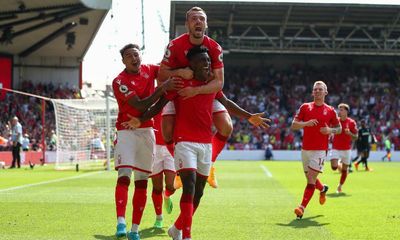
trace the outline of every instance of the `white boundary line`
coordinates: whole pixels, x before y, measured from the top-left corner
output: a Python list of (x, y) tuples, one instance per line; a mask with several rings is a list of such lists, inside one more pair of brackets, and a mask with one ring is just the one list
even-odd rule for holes
[(273, 177), (272, 174), (268, 169), (268, 168), (263, 165), (260, 165), (261, 168), (264, 172), (266, 176), (272, 178)]
[(76, 176), (67, 177), (58, 179), (51, 180), (35, 183), (23, 185), (12, 187), (4, 189), (0, 189), (0, 193), (10, 191), (22, 189), (30, 187), (35, 186), (43, 185), (52, 183), (65, 181), (75, 179), (81, 178), (93, 175), (104, 172), (105, 171), (96, 171), (98, 172), (86, 173), (88, 174), (83, 174)]

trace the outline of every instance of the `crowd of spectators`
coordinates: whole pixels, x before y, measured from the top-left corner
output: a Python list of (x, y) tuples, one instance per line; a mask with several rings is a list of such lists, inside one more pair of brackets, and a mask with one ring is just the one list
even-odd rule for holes
[(326, 102), (336, 108), (339, 103), (344, 102), (349, 104), (351, 108), (350, 117), (359, 122), (362, 119), (366, 119), (378, 141), (377, 149), (384, 149), (383, 143), (386, 138), (390, 138), (394, 149), (399, 150), (400, 146), (399, 132), (400, 128), (400, 100), (398, 96), (400, 79), (400, 68), (384, 66), (375, 68), (368, 66), (352, 66), (316, 67), (300, 65), (293, 65), (280, 71), (272, 66), (254, 67), (238, 67), (232, 68), (226, 67), (224, 93), (231, 99), (250, 112), (264, 112), (272, 121), (271, 127), (267, 130), (256, 129), (248, 124), (246, 120), (233, 119), (234, 125), (233, 135), (229, 141), (228, 149), (266, 149), (269, 144), (275, 149), (300, 149), (302, 132), (293, 132), (289, 128), (296, 111), (302, 103), (312, 101), (311, 91), (313, 83), (317, 80), (324, 80), (327, 84), (329, 93)]
[[(16, 93), (7, 93), (4, 99), (0, 100), (0, 110), (2, 114), (0, 116), (0, 135), (3, 137), (8, 138), (10, 131), (10, 120), (15, 116), (17, 116), (23, 128), (24, 137), (29, 138), (31, 150), (39, 151), (43, 149), (41, 138), (42, 140), (42, 104), (41, 99), (34, 97), (27, 96)], [(73, 90), (66, 87), (57, 87), (50, 84), (39, 84), (35, 85), (30, 82), (23, 82), (18, 90), (45, 97), (60, 99), (67, 99), (80, 98), (79, 90)], [(46, 101), (45, 104), (45, 131), (47, 151), (54, 148), (54, 131), (56, 128), (55, 123), (54, 108), (50, 102)], [(0, 151), (7, 151), (11, 149), (11, 142), (7, 145), (0, 146)]]
[[(285, 69), (278, 69), (273, 66), (251, 67), (226, 67), (224, 92), (228, 98), (250, 112), (265, 112), (267, 117), (272, 119), (271, 127), (266, 130), (254, 128), (244, 119), (233, 118), (234, 131), (227, 145), (227, 149), (301, 149), (302, 131), (294, 132), (289, 129), (296, 111), (303, 102), (312, 101), (311, 91), (313, 82), (317, 80), (324, 80), (327, 84), (329, 93), (325, 102), (335, 107), (342, 102), (348, 103), (351, 108), (349, 116), (359, 122), (362, 119), (366, 119), (378, 141), (377, 148), (384, 149), (384, 141), (389, 137), (395, 150), (400, 150), (400, 99), (397, 95), (400, 91), (400, 68), (385, 66), (378, 67), (364, 66), (350, 66), (316, 67), (300, 65), (293, 65)], [(0, 102), (0, 135), (6, 137), (9, 132), (9, 121), (14, 116), (18, 117), (23, 127), (24, 133), (29, 135), (31, 144), (38, 150), (42, 148), (41, 141), (42, 128), (41, 117), (41, 99), (8, 93), (5, 99)], [(24, 82), (19, 89), (23, 91), (47, 97), (68, 99), (81, 98), (79, 90), (72, 90), (68, 88), (42, 84), (34, 85), (29, 82)], [(45, 128), (47, 149), (54, 149), (54, 137), (55, 123), (54, 110), (51, 103), (46, 102)], [(8, 150), (7, 146), (0, 146), (0, 150)]]

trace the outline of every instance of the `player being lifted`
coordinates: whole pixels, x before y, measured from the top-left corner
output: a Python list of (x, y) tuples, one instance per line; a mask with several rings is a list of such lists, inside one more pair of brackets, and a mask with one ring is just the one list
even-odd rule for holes
[[(344, 103), (338, 104), (339, 113), (338, 113), (341, 126), (342, 126), (343, 131), (339, 134), (334, 135), (333, 140), (333, 145), (332, 149), (330, 153), (331, 165), (332, 169), (335, 170), (340, 166), (341, 175), (339, 184), (337, 188), (337, 193), (342, 193), (342, 186), (347, 178), (348, 172), (348, 167), (351, 161), (351, 155), (352, 141), (358, 138), (358, 131), (356, 122), (352, 119), (348, 117), (349, 109), (350, 109), (348, 105)], [(338, 162), (340, 158), (340, 163)]]
[[(201, 45), (208, 48), (211, 61), (212, 72), (214, 76), (208, 84), (204, 84), (196, 87), (188, 87), (178, 92), (181, 96), (188, 98), (201, 94), (205, 94), (216, 93), (223, 89), (224, 77), (224, 67), (222, 57), (222, 48), (217, 42), (205, 35), (207, 27), (207, 16), (204, 10), (198, 7), (193, 7), (187, 11), (185, 25), (188, 32), (172, 40), (168, 45), (163, 59), (160, 66), (159, 80), (164, 80), (170, 77), (180, 77), (185, 79), (189, 79), (193, 78), (193, 72), (189, 67), (189, 63), (186, 57), (188, 50), (194, 46)], [(217, 156), (221, 152), (233, 130), (231, 119), (228, 113), (224, 109), (219, 102), (215, 101), (213, 111), (213, 122), (217, 130), (216, 134), (212, 137), (212, 162), (215, 162)], [(173, 140), (172, 138), (175, 115), (168, 115), (163, 118), (163, 134), (168, 147), (173, 153)], [(215, 176), (215, 169), (213, 166), (208, 181), (210, 185), (215, 188), (218, 186)], [(169, 103), (166, 108), (168, 109), (172, 103)]]
[(128, 234), (128, 238), (136, 240), (140, 238), (138, 232), (139, 226), (146, 203), (147, 193), (147, 180), (152, 170), (154, 150), (154, 141), (153, 123), (151, 120), (142, 122), (138, 128), (134, 130), (128, 129), (121, 124), (129, 119), (129, 115), (138, 117), (153, 104), (168, 90), (178, 89), (180, 80), (169, 80), (155, 89), (154, 82), (159, 70), (158, 66), (141, 64), (141, 55), (139, 46), (135, 44), (127, 44), (120, 51), (125, 68), (113, 81), (112, 85), (115, 96), (117, 100), (119, 109), (118, 118), (116, 122), (117, 134), (115, 145), (115, 168), (118, 172), (117, 184), (115, 190), (115, 200), (117, 216), (117, 227), (116, 236), (121, 237), (127, 235), (125, 216), (128, 194), (128, 190), (131, 180), (132, 171), (134, 171), (134, 186), (132, 224), (131, 230)]
[(312, 95), (315, 101), (302, 104), (294, 118), (291, 127), (292, 130), (304, 129), (301, 155), (302, 157), (303, 167), (307, 181), (307, 183), (301, 203), (294, 211), (298, 219), (301, 219), (304, 213), (304, 209), (306, 208), (316, 189), (320, 190), (320, 197), (319, 201), (322, 206), (326, 202), (326, 193), (328, 190), (328, 186), (322, 184), (318, 178), (318, 174), (323, 172), (323, 168), (324, 162), (327, 156), (328, 144), (328, 139), (330, 134), (341, 134), (341, 126), (339, 122), (334, 108), (325, 103), (325, 98), (328, 93), (326, 84), (321, 81), (316, 81), (313, 86)]
[[(137, 127), (140, 122), (144, 122), (152, 117), (159, 112), (166, 105), (168, 101), (174, 101), (176, 111), (174, 133), (174, 140), (177, 144), (175, 150), (175, 165), (176, 169), (181, 175), (183, 186), (183, 190), (180, 202), (180, 214), (174, 225), (168, 230), (168, 234), (174, 239), (191, 239), (191, 228), (193, 215), (199, 205), (207, 178), (211, 167), (212, 111), (213, 100), (217, 98), (226, 105), (229, 111), (238, 116), (247, 119), (252, 118), (255, 125), (265, 128), (270, 126), (266, 123), (270, 120), (261, 117), (260, 115), (248, 113), (226, 98), (222, 93), (200, 94), (186, 100), (175, 91), (168, 93), (165, 97), (161, 97), (159, 101), (138, 119), (133, 118), (130, 122), (132, 128)], [(184, 86), (200, 86), (205, 84), (210, 75), (210, 60), (207, 49), (201, 46), (195, 46), (188, 51), (187, 56), (190, 66), (194, 73), (194, 79), (184, 81)]]

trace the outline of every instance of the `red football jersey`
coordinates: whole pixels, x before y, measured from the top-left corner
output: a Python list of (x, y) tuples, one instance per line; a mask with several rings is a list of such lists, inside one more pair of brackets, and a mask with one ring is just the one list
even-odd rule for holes
[(337, 126), (339, 123), (336, 112), (333, 107), (326, 104), (320, 106), (316, 106), (314, 102), (304, 103), (300, 108), (298, 112), (295, 117), (296, 120), (305, 122), (314, 119), (318, 120), (318, 125), (311, 127), (304, 127), (303, 141), (302, 150), (328, 150), (328, 141), (329, 135), (323, 135), (320, 131), (321, 128), (327, 126)]
[[(184, 141), (202, 143), (210, 143), (213, 135), (212, 130), (212, 113), (213, 101), (216, 97), (216, 93), (208, 94), (201, 94), (184, 100), (183, 97), (179, 96), (176, 91), (167, 92), (166, 98), (174, 101), (176, 116), (174, 132), (174, 141), (179, 142)], [(184, 80), (184, 86), (197, 86), (205, 84), (204, 82), (193, 80)]]
[(161, 123), (162, 119), (161, 112), (155, 116), (154, 117), (154, 130), (156, 142), (157, 145), (165, 145), (165, 143), (162, 135), (161, 128)]
[[(189, 66), (189, 62), (186, 56), (189, 50), (195, 46), (189, 40), (189, 35), (190, 34), (186, 33), (172, 40), (168, 45), (161, 64), (164, 64), (172, 69), (188, 67)], [(207, 36), (205, 36), (202, 45), (208, 49), (208, 53), (210, 57), (211, 61), (211, 68), (216, 69), (223, 68), (223, 55), (221, 46), (215, 41)]]
[(333, 142), (333, 149), (340, 150), (351, 150), (352, 146), (352, 140), (351, 136), (350, 136), (345, 133), (345, 129), (347, 128), (349, 129), (351, 133), (356, 134), (358, 131), (356, 123), (353, 119), (349, 118), (345, 118), (347, 119), (343, 121), (341, 119), (340, 122), (342, 127), (342, 131), (341, 134), (334, 135)]
[[(116, 126), (117, 130), (121, 130), (125, 129), (121, 124), (121, 123), (129, 120), (128, 114), (135, 117), (139, 117), (143, 114), (128, 104), (129, 99), (136, 95), (141, 99), (145, 98), (149, 96), (154, 93), (155, 87), (155, 79), (157, 76), (159, 70), (159, 66), (155, 65), (150, 65), (142, 64), (140, 68), (140, 74), (129, 74), (123, 71), (114, 79), (112, 85), (114, 93), (118, 103), (119, 109), (118, 117), (116, 122)], [(148, 121), (144, 122), (140, 125), (140, 128), (151, 127), (153, 126), (153, 120)]]

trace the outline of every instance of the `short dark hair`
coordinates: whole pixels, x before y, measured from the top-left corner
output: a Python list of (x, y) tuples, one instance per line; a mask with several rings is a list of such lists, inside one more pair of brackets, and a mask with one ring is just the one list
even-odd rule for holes
[(186, 58), (190, 61), (192, 58), (198, 54), (207, 53), (208, 55), (208, 49), (205, 47), (201, 45), (197, 45), (195, 46), (190, 49), (189, 50), (187, 54), (186, 53)]
[(124, 52), (128, 49), (132, 48), (137, 49), (140, 51), (140, 49), (139, 45), (130, 43), (126, 45), (120, 50), (120, 53), (123, 58), (123, 56)]

